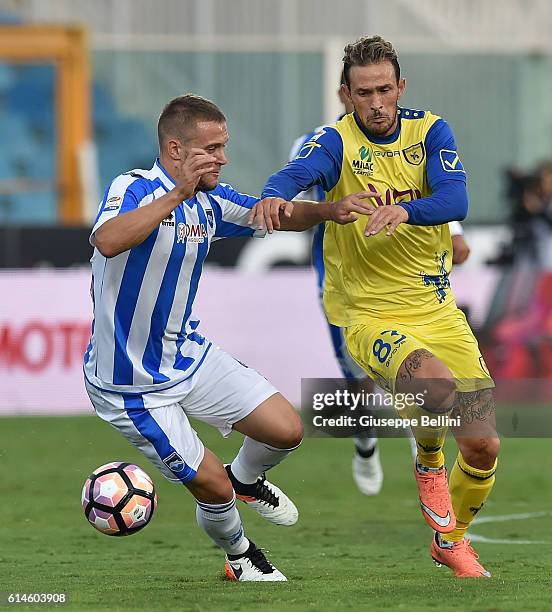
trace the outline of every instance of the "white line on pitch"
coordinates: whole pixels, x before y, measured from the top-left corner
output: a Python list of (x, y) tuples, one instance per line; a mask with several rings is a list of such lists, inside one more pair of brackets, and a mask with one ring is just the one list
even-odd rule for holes
[(486, 516), (474, 519), (473, 524), (479, 524), (497, 522), (505, 522), (513, 520), (524, 520), (534, 518), (538, 518), (542, 517), (551, 516), (552, 512), (548, 511), (539, 511), (541, 512), (522, 513), (506, 515)]
[[(497, 522), (506, 522), (514, 520), (524, 520), (551, 516), (552, 512), (546, 511), (539, 511), (541, 512), (522, 513), (481, 517), (474, 520), (473, 524), (481, 524)], [(469, 533), (468, 537), (474, 542), (500, 544), (512, 544), (516, 545), (525, 544), (546, 544), (546, 541), (538, 540), (529, 540), (507, 539), (490, 538), (485, 536)]]
[(538, 540), (526, 540), (500, 539), (490, 538), (483, 536), (475, 534), (469, 533), (468, 536), (469, 539), (474, 542), (486, 543), (499, 544), (519, 544), (517, 545), (526, 544), (546, 544), (549, 542)]

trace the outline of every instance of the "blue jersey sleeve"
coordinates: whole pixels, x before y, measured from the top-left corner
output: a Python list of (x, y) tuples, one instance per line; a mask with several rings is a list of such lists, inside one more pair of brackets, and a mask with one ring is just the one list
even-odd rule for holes
[(429, 186), (432, 190), (432, 196), (400, 204), (409, 214), (408, 224), (419, 225), (438, 225), (452, 221), (460, 221), (466, 217), (468, 209), (468, 199), (466, 185), (466, 174), (458, 154), (455, 140), (452, 131), (446, 121), (438, 119), (428, 132), (424, 144), (427, 158), (426, 165), (426, 172)]
[(270, 177), (262, 192), (262, 197), (281, 197), (287, 200), (293, 199), (297, 194), (318, 184), (326, 192), (330, 191), (338, 182), (341, 172), (343, 153), (343, 145), (341, 137), (334, 128), (325, 127), (302, 146), (296, 157), (281, 170)]
[(428, 132), (424, 143), (427, 155), (426, 170), (429, 185), (433, 191), (440, 181), (447, 180), (457, 180), (466, 183), (466, 173), (458, 154), (455, 139), (451, 129), (447, 122), (442, 119), (438, 119)]
[(219, 184), (214, 190), (208, 193), (209, 198), (213, 206), (213, 212), (216, 223), (216, 227), (214, 239), (249, 236), (262, 237), (266, 234), (266, 230), (254, 230), (248, 223), (248, 219), (252, 208), (259, 200), (259, 198), (238, 192), (234, 188), (227, 184)]

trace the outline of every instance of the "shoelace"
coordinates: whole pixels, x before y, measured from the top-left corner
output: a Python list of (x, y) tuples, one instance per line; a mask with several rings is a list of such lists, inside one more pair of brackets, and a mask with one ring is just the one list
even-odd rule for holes
[(258, 569), (264, 574), (268, 574), (273, 573), (275, 569), (266, 558), (264, 554), (261, 549), (255, 548), (252, 552), (246, 555), (250, 560), (254, 566)]
[(256, 483), (256, 497), (261, 501), (276, 508), (279, 504), (279, 501), (277, 497), (269, 488), (266, 483), (265, 474), (263, 473)]
[(476, 559), (476, 560), (479, 559), (479, 556), (471, 546), (471, 541), (467, 539), (459, 543), (458, 543), (457, 547), (460, 548), (466, 549), (468, 553)]
[(429, 489), (430, 493), (434, 493), (436, 489), (436, 483), (437, 479), (441, 474), (441, 472), (422, 472), (418, 472), (427, 484), (429, 481)]
[(455, 544), (452, 549), (452, 553), (459, 553), (465, 551), (471, 556), (475, 559), (478, 565), (481, 565), (477, 561), (479, 558), (479, 556), (471, 546), (471, 541), (467, 539), (462, 541)]

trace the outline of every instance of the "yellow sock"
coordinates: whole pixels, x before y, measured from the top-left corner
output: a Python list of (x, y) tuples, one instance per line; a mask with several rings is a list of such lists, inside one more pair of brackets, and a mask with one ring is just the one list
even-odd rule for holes
[(428, 438), (416, 439), (418, 454), (418, 461), (424, 467), (437, 469), (443, 466), (445, 462), (445, 457), (442, 449), (446, 433), (446, 429), (442, 432), (438, 432), (437, 437), (429, 439)]
[(449, 486), (452, 504), (456, 517), (456, 528), (450, 533), (441, 536), (444, 541), (457, 542), (463, 539), (469, 526), (485, 502), (494, 484), (497, 460), (491, 469), (485, 470), (472, 467), (467, 464), (461, 454), (459, 453), (449, 479)]
[[(418, 460), (421, 465), (428, 468), (439, 468), (443, 466), (445, 462), (445, 458), (442, 450), (446, 437), (447, 427), (434, 427), (417, 425), (419, 426), (411, 428), (416, 441), (418, 454)], [(422, 415), (435, 416), (416, 404), (406, 404), (400, 413), (404, 418), (415, 419), (420, 423)]]

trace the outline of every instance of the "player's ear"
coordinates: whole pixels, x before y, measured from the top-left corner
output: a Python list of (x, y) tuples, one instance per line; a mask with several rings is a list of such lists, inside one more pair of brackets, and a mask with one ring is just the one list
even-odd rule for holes
[(405, 78), (400, 78), (398, 84), (398, 98), (400, 98), (403, 94), (406, 86), (406, 82)]
[(184, 157), (184, 149), (181, 142), (175, 138), (169, 138), (165, 143), (165, 148), (167, 156), (174, 161), (181, 161)]
[(345, 100), (350, 101), (348, 102), (352, 103), (351, 95), (349, 87), (345, 84), (341, 84), (339, 92), (340, 94), (341, 101), (345, 104)]

